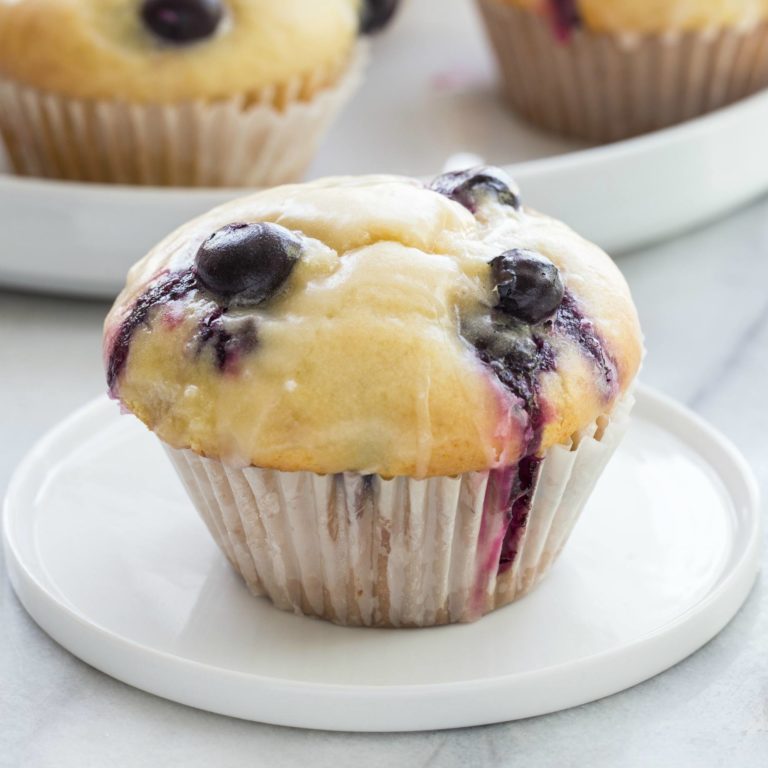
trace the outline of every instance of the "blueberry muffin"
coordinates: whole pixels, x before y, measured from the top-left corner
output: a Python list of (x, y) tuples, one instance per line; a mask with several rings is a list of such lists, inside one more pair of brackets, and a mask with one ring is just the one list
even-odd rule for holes
[(0, 133), (7, 146), (13, 169), (22, 174), (105, 182), (210, 186), (274, 184), (296, 179), (309, 163), (319, 138), (359, 78), (361, 65), (360, 34), (381, 28), (393, 11), (393, 4), (356, 0), (164, 0), (0, 0)]
[(724, 106), (768, 86), (768, 4), (763, 0), (477, 0), (498, 60), (506, 94), (513, 108), (532, 123), (547, 129), (596, 142), (612, 141), (663, 128)]
[(481, 168), (437, 177), (429, 187), (412, 179), (386, 176), (330, 179), (273, 189), (222, 206), (178, 229), (137, 264), (105, 323), (104, 351), (110, 394), (161, 438), (195, 505), (218, 544), (255, 594), (266, 594), (277, 606), (349, 625), (420, 626), (472, 620), (527, 593), (551, 567), (625, 426), (642, 347), (637, 317), (627, 286), (610, 258), (560, 223), (522, 207), (512, 182), (497, 168)]

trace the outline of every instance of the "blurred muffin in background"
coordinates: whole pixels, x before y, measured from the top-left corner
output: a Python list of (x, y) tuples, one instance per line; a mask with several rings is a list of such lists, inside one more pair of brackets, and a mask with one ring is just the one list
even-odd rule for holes
[(358, 35), (373, 30), (387, 22), (395, 4), (354, 0), (167, 0), (0, 0), (0, 134), (6, 145), (12, 170), (19, 174), (88, 181), (185, 186), (269, 185), (299, 178), (311, 160), (320, 137), (359, 81), (363, 55)]
[(768, 2), (764, 0), (477, 0), (488, 34), (497, 55), (506, 94), (514, 109), (531, 122), (546, 129), (596, 142), (613, 141), (666, 127), (732, 103), (768, 85)]

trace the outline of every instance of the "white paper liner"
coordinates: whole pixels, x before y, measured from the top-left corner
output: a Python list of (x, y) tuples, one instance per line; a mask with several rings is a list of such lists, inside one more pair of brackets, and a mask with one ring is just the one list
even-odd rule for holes
[(367, 56), (367, 45), (360, 42), (345, 71), (331, 85), (320, 88), (303, 78), (280, 88), (218, 101), (198, 101), (167, 105), (137, 104), (114, 101), (79, 100), (44, 92), (0, 78), (0, 138), (4, 143), (12, 172), (22, 175), (84, 181), (145, 185), (209, 187), (232, 186), (270, 186), (300, 179), (314, 155), (319, 142), (332, 120), (359, 84)]
[(384, 626), (420, 626), (471, 621), (526, 594), (546, 574), (564, 546), (600, 474), (623, 436), (634, 397), (626, 394), (609, 415), (576, 435), (572, 444), (552, 447), (542, 460), (526, 526), (522, 529), (512, 567), (499, 574), (499, 554), (508, 519), (504, 510), (510, 489), (501, 472), (473, 472), (454, 477), (384, 479), (351, 473), (324, 476), (306, 472), (283, 472), (252, 467), (238, 469), (188, 451), (165, 447), (181, 479), (212, 536), (254, 595), (267, 595), (277, 607), (347, 625)]
[(477, 0), (489, 37), (497, 57), (506, 94), (513, 108), (527, 120), (549, 130), (595, 142), (614, 141), (666, 127), (733, 103), (768, 86), (768, 23), (712, 30), (641, 35), (598, 33), (576, 28), (567, 42), (558, 42), (549, 21), (540, 13), (515, 6), (503, 0)]

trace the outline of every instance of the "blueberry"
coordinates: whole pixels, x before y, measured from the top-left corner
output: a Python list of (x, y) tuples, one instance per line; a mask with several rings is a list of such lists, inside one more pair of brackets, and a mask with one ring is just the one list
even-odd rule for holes
[(470, 169), (442, 174), (434, 179), (429, 188), (452, 199), (461, 204), (474, 214), (484, 198), (490, 196), (501, 204), (510, 206), (515, 209), (520, 209), (520, 202), (517, 193), (511, 189), (511, 179), (502, 169), (491, 166), (480, 166)]
[(200, 247), (195, 258), (196, 274), (201, 284), (214, 295), (231, 305), (252, 305), (260, 303), (274, 294), (287, 279), (300, 256), (302, 246), (298, 236), (286, 229), (273, 223), (234, 223), (225, 226), (210, 236)]
[(399, 4), (399, 0), (363, 0), (360, 15), (360, 30), (362, 34), (369, 34), (380, 30), (387, 25), (395, 13)]
[(200, 354), (206, 346), (211, 348), (216, 366), (222, 372), (233, 371), (242, 356), (255, 348), (258, 342), (258, 337), (256, 325), (252, 317), (229, 317), (220, 306), (203, 318), (199, 325), (197, 341), (197, 353)]
[(181, 299), (196, 288), (197, 281), (192, 268), (181, 272), (163, 273), (135, 301), (129, 313), (123, 321), (113, 341), (108, 360), (107, 373), (108, 385), (112, 396), (116, 396), (116, 382), (126, 365), (133, 335), (138, 328), (147, 322), (150, 313), (156, 306)]
[(558, 268), (549, 260), (535, 252), (519, 249), (514, 249), (505, 252), (493, 259), (490, 263), (492, 274), (499, 298), (497, 306), (507, 314), (526, 323), (535, 324), (547, 319), (553, 315), (562, 302), (564, 294), (564, 288)]
[(212, 36), (222, 19), (224, 11), (221, 0), (142, 0), (141, 13), (143, 22), (156, 36), (174, 43), (190, 43)]

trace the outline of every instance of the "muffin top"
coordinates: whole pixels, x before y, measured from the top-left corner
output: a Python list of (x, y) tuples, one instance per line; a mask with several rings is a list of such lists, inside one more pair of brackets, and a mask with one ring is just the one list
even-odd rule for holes
[(607, 413), (635, 377), (641, 358), (641, 338), (636, 312), (621, 273), (604, 253), (559, 222), (522, 208), (510, 180), (498, 169), (485, 168), (439, 176), (429, 187), (413, 179), (387, 176), (336, 178), (266, 190), (220, 207), (178, 229), (135, 265), (105, 324), (104, 350), (110, 393), (168, 444), (239, 465), (331, 473), (343, 471), (414, 476), (449, 475), (507, 465), (570, 439), (575, 432)]
[(219, 99), (242, 94), (258, 100), (266, 89), (295, 88), (307, 94), (334, 80), (349, 58), (362, 21), (365, 25), (369, 6), (361, 0), (135, 0), (0, 0), (0, 74), (30, 86), (76, 98), (99, 99), (117, 98), (137, 102), (170, 102), (197, 99)]
[(768, 0), (499, 0), (540, 11), (551, 16), (560, 31), (582, 25), (593, 31), (619, 33), (655, 33), (669, 31), (698, 30), (728, 26), (748, 26), (768, 18)]

